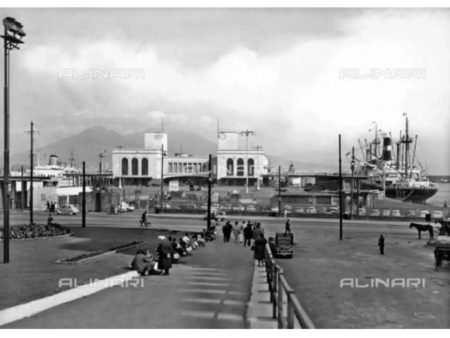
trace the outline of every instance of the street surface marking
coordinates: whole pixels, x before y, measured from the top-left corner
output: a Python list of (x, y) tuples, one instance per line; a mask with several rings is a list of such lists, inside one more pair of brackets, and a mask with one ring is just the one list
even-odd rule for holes
[(235, 291), (230, 291), (222, 289), (180, 289), (179, 292), (198, 293), (203, 293), (220, 294), (239, 295), (244, 295), (247, 293), (243, 292)]
[(229, 313), (219, 313), (218, 315), (218, 319), (221, 320), (227, 320), (242, 321), (244, 319), (243, 316), (241, 316)]
[(215, 312), (207, 311), (181, 311), (181, 315), (183, 316), (199, 318), (213, 319), (214, 318)]
[(219, 294), (224, 294), (228, 291), (221, 289), (181, 289), (180, 292), (184, 292), (201, 293)]
[(196, 279), (206, 280), (225, 281), (231, 281), (232, 279), (228, 277), (216, 277), (198, 276), (190, 276), (187, 278)]
[[(198, 318), (210, 319), (214, 319), (216, 312), (208, 311), (182, 311), (181, 314), (183, 316)], [(241, 316), (229, 313), (218, 313), (217, 318), (219, 320), (226, 320), (241, 321), (243, 320), (243, 316)]]
[(228, 287), (232, 285), (228, 283), (221, 283), (197, 282), (187, 282), (186, 284), (201, 286), (209, 286), (224, 287)]
[(231, 300), (215, 299), (195, 298), (185, 298), (181, 301), (188, 302), (198, 303), (209, 304), (215, 304), (220, 305), (218, 304), (229, 305), (244, 305), (244, 303), (243, 301)]

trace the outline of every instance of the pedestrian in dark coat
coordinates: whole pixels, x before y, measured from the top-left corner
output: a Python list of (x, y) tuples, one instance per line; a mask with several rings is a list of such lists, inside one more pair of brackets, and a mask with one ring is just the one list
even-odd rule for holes
[(253, 238), (256, 242), (256, 239), (260, 237), (264, 238), (264, 233), (262, 229), (261, 228), (261, 224), (259, 223), (257, 223), (255, 229), (253, 231)]
[(380, 255), (384, 255), (384, 246), (385, 240), (383, 235), (380, 235), (378, 242), (379, 249), (380, 251)]
[(264, 261), (265, 253), (265, 247), (267, 242), (265, 238), (262, 236), (261, 236), (256, 239), (255, 240), (253, 245), (254, 249), (254, 259), (258, 261), (258, 266), (264, 266), (263, 259)]
[(157, 252), (159, 256), (158, 265), (159, 270), (163, 270), (163, 274), (165, 275), (169, 275), (169, 270), (172, 266), (172, 257), (173, 251), (171, 243), (167, 240), (165, 236), (160, 236), (157, 238), (161, 241), (160, 242), (157, 248)]
[(253, 232), (252, 227), (250, 223), (248, 223), (244, 229), (244, 248), (247, 244), (249, 247), (251, 244), (251, 240), (253, 236)]
[(285, 225), (285, 235), (289, 234), (287, 233), (291, 234), (290, 224), (290, 220), (288, 218)]

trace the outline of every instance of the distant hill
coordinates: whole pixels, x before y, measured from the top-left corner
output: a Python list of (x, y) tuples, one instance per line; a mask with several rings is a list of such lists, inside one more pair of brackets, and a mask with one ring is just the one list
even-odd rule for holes
[[(106, 150), (105, 156), (103, 160), (103, 168), (107, 169), (111, 167), (111, 158), (112, 150), (117, 149), (120, 145), (124, 148), (133, 148), (142, 149), (144, 146), (144, 133), (155, 131), (153, 130), (143, 130), (140, 132), (124, 135), (104, 127), (99, 126), (87, 129), (79, 133), (61, 139), (40, 148), (39, 156), (41, 165), (48, 163), (48, 159), (51, 154), (57, 155), (62, 163), (70, 164), (70, 160), (71, 152), (73, 152), (76, 167), (81, 167), (82, 161), (86, 161), (87, 171), (97, 171), (99, 164), (99, 155), (102, 151)], [(215, 140), (208, 139), (193, 132), (181, 129), (175, 130), (167, 130), (169, 137), (168, 143), (170, 148), (168, 150), (170, 155), (179, 152), (203, 156), (216, 153), (217, 145)], [(304, 173), (333, 172), (338, 172), (337, 163), (316, 163), (292, 160), (277, 156), (267, 155), (274, 170), (281, 164), (283, 172), (287, 169), (292, 162), (297, 172)], [(22, 164), (27, 168), (29, 164), (29, 151), (11, 154), (10, 162), (12, 169), (17, 168)], [(37, 164), (37, 158), (34, 163)]]
[[(126, 135), (121, 134), (103, 127), (92, 127), (81, 132), (61, 139), (40, 148), (40, 164), (47, 164), (49, 156), (53, 154), (57, 155), (62, 163), (70, 163), (71, 152), (73, 152), (76, 166), (81, 167), (82, 161), (86, 161), (87, 171), (94, 171), (98, 170), (99, 162), (99, 155), (102, 151), (106, 150), (105, 156), (103, 160), (103, 168), (107, 169), (111, 167), (112, 157), (111, 159), (112, 150), (121, 146), (125, 148), (144, 148), (144, 131)], [(168, 131), (169, 137), (169, 154), (173, 154), (182, 148), (183, 152), (190, 153), (197, 155), (203, 155), (216, 152), (216, 143), (189, 131), (179, 130), (175, 132)], [(29, 164), (29, 151), (11, 155), (10, 163), (12, 168), (18, 168), (22, 163), (26, 168)], [(36, 158), (34, 163), (37, 164)]]

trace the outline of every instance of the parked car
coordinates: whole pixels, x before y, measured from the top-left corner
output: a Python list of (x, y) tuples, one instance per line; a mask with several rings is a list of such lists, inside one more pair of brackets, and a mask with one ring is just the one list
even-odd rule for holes
[(321, 214), (325, 214), (328, 213), (328, 212), (326, 207), (318, 207), (317, 210), (317, 212)]
[(382, 216), (385, 216), (386, 217), (391, 215), (391, 211), (388, 209), (384, 209), (382, 212)]
[(396, 209), (392, 210), (392, 216), (395, 217), (401, 217), (401, 215), (400, 210)]
[(427, 210), (421, 210), (420, 213), (420, 218), (425, 218), (427, 214), (429, 214), (431, 213)]
[(362, 208), (359, 208), (358, 212), (360, 216), (366, 216), (367, 214), (367, 212), (365, 208), (364, 207), (360, 207)]
[(434, 210), (432, 214), (432, 218), (435, 219), (442, 219), (444, 218), (443, 211), (441, 210)]
[(415, 217), (416, 215), (416, 211), (414, 210), (408, 210), (406, 215), (408, 216), (406, 217)]
[(372, 216), (380, 216), (380, 212), (379, 209), (372, 209), (372, 210), (369, 215)]
[(295, 212), (298, 213), (305, 213), (305, 209), (303, 207), (299, 207), (295, 209)]
[(291, 234), (280, 233), (276, 233), (274, 246), (275, 252), (273, 253), (275, 257), (285, 257), (292, 258), (293, 254), (293, 235)]
[[(219, 220), (224, 221), (226, 217), (226, 213), (224, 211), (220, 211), (216, 209), (212, 209), (211, 212), (211, 219), (214, 220)], [(207, 212), (203, 217), (204, 220), (207, 220)]]
[(336, 206), (331, 206), (328, 210), (329, 213), (332, 214), (338, 214), (339, 212), (339, 208)]
[(76, 215), (79, 213), (79, 209), (73, 205), (71, 204), (62, 206), (61, 207), (56, 209), (56, 213), (59, 215)]
[(119, 212), (130, 212), (135, 210), (135, 207), (131, 205), (130, 205), (126, 202), (122, 202), (119, 204), (118, 211)]
[(220, 209), (224, 211), (230, 211), (232, 210), (232, 206), (230, 205), (222, 205)]
[(256, 212), (257, 210), (255, 206), (256, 205), (247, 205), (246, 210), (248, 212)]
[(237, 211), (241, 212), (245, 211), (245, 207), (241, 205), (236, 205), (232, 207), (232, 211)]
[(317, 212), (316, 208), (313, 206), (308, 207), (306, 209), (306, 213), (312, 214), (316, 214)]

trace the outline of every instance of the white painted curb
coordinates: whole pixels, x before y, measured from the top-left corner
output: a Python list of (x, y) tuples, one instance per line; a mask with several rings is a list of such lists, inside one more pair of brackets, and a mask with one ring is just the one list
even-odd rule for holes
[(26, 303), (5, 309), (0, 311), (0, 326), (31, 316), (48, 309), (98, 292), (104, 289), (114, 286), (138, 276), (137, 271), (132, 271), (126, 273), (114, 276), (92, 283), (87, 284), (74, 288), (46, 297)]

